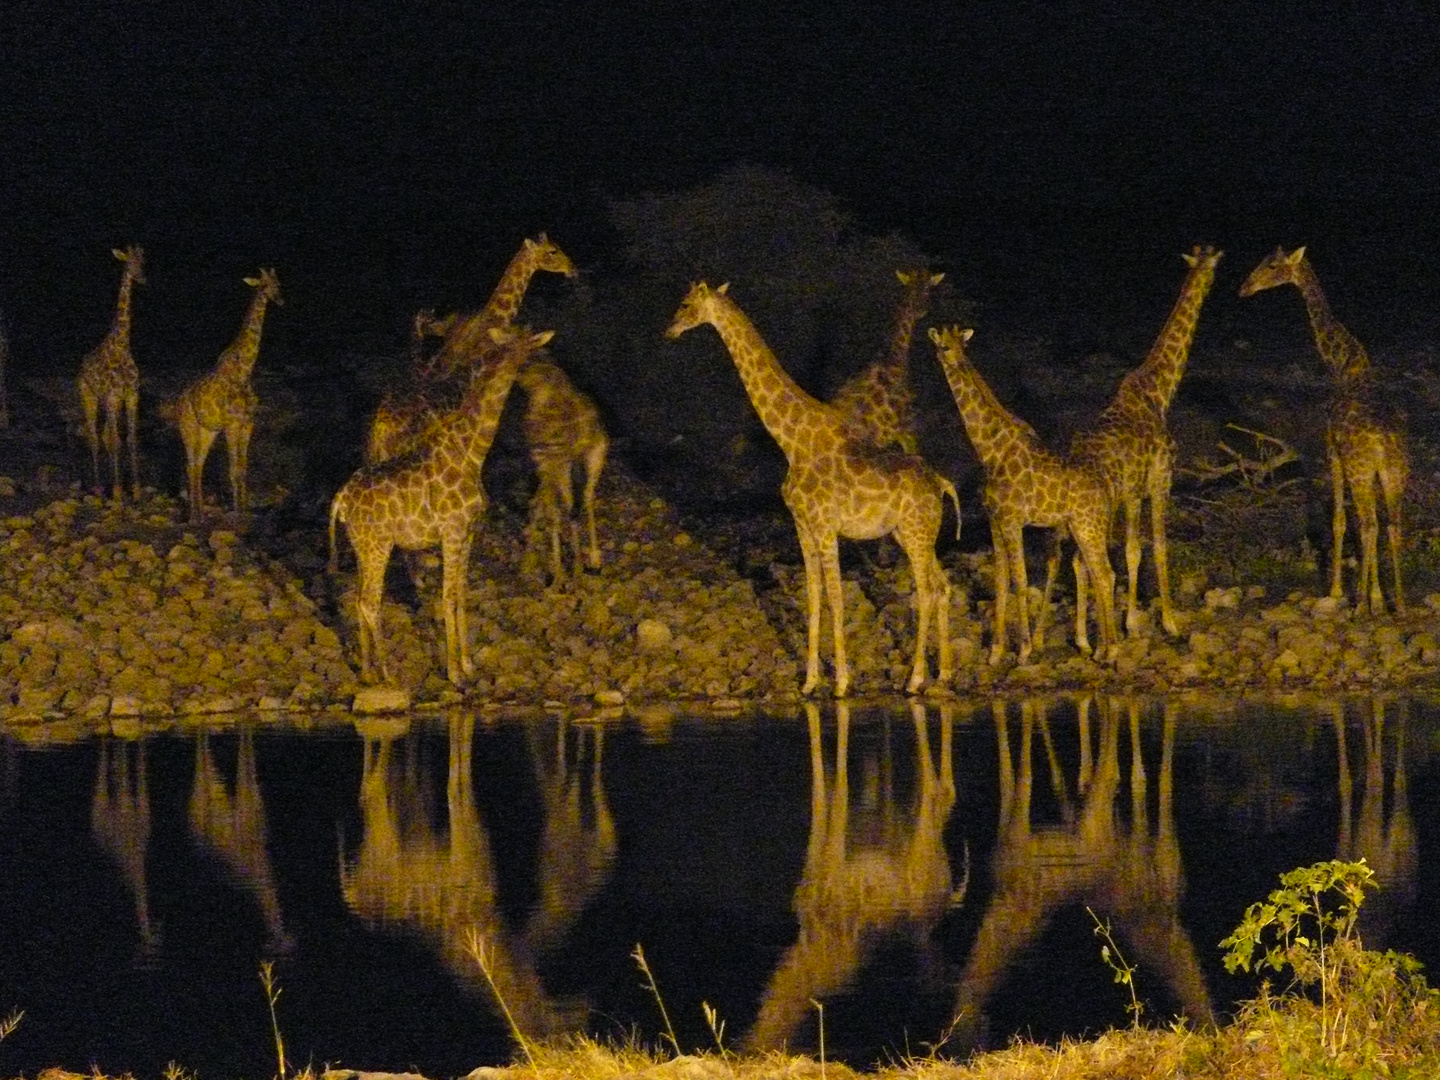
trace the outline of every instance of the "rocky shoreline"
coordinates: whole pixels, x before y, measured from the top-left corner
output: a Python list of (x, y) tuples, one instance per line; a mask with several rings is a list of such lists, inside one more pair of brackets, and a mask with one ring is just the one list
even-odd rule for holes
[[(461, 704), (560, 707), (582, 712), (668, 702), (729, 709), (797, 701), (804, 647), (803, 573), (783, 511), (757, 522), (692, 522), (644, 485), (615, 467), (602, 484), (599, 511), (605, 562), (600, 572), (547, 587), (542, 579), (539, 539), (512, 514), (494, 510), (478, 537), (471, 568), (470, 609), (477, 676), (463, 695), (444, 680), (436, 609), (437, 571), (417, 593), (393, 564), (383, 616), (390, 684), (363, 687), (354, 666), (354, 570), (342, 541), (341, 574), (325, 576), (323, 540), (310, 535), (284, 546), (225, 516), (188, 526), (181, 501), (149, 491), (139, 506), (117, 506), (76, 489), (31, 511), (0, 517), (0, 725), (199, 715), (254, 710), (283, 714), (396, 711)], [(1125, 640), (1115, 663), (1103, 667), (1077, 654), (1068, 642), (1070, 613), (1061, 605), (1044, 648), (1028, 664), (987, 665), (989, 553), (952, 552), (944, 560), (953, 585), (951, 630), (958, 668), (949, 691), (959, 694), (1100, 688), (1150, 693), (1187, 689), (1300, 691), (1399, 689), (1440, 684), (1440, 594), (1413, 598), (1405, 616), (1366, 617), (1329, 598), (1294, 592), (1277, 599), (1261, 585), (1206, 588), (1201, 574), (1181, 581), (1182, 635), (1170, 641), (1154, 625)], [(890, 565), (869, 546), (846, 549), (847, 630), (856, 696), (892, 694), (905, 685), (913, 636), (909, 571), (902, 558)]]

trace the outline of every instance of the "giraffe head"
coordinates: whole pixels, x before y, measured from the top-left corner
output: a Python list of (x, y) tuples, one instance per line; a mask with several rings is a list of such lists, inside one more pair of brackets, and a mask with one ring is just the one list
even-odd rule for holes
[(561, 274), (568, 278), (575, 278), (579, 272), (570, 258), (542, 232), (534, 241), (528, 238), (524, 241), (524, 248), (529, 266), (535, 271), (544, 271)]
[(968, 358), (965, 353), (965, 345), (973, 335), (973, 329), (952, 326), (943, 328), (930, 327), (929, 336), (937, 348), (937, 356), (945, 369), (963, 368), (969, 366)]
[(263, 295), (266, 300), (280, 306), (284, 304), (277, 275), (273, 268), (261, 268), (259, 276), (243, 278), (244, 282), (251, 287), (256, 289), (258, 295)]
[(112, 248), (112, 253), (115, 258), (126, 264), (125, 272), (135, 283), (146, 284), (143, 266), (144, 262), (144, 252), (142, 246), (131, 244), (126, 249)]
[(1206, 273), (1212, 278), (1216, 267), (1224, 253), (1216, 249), (1211, 245), (1202, 245), (1196, 244), (1190, 253), (1182, 253), (1182, 257), (1192, 269), (1199, 270)]
[(452, 313), (444, 317), (439, 317), (434, 308), (424, 308), (416, 312), (413, 319), (413, 337), (418, 340), (427, 337), (445, 337), (454, 326), (458, 317), (458, 313)]
[(666, 337), (674, 339), (689, 330), (713, 320), (718, 298), (726, 296), (729, 287), (728, 282), (716, 288), (712, 288), (705, 281), (692, 284), (665, 333)]
[(1289, 253), (1279, 247), (1253, 270), (1242, 285), (1238, 293), (1242, 297), (1248, 297), (1259, 291), (1286, 284), (1299, 284), (1299, 272), (1304, 259), (1306, 248), (1302, 246)]
[(896, 269), (896, 276), (901, 283), (908, 288), (924, 279), (924, 287), (928, 289), (939, 285), (943, 280), (945, 276), (943, 272), (930, 273), (927, 269), (921, 268), (919, 269), (906, 270)]

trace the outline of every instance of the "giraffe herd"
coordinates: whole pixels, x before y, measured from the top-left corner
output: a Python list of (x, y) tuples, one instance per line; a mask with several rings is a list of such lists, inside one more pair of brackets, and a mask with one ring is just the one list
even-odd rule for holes
[[(466, 619), (467, 571), (472, 540), (487, 501), (480, 473), (512, 386), (523, 387), (524, 433), (539, 480), (532, 513), (547, 526), (552, 582), (565, 577), (562, 536), (568, 526), (572, 571), (601, 568), (593, 500), (610, 444), (597, 409), (543, 349), (553, 336), (514, 324), (530, 280), (538, 271), (576, 277), (571, 259), (543, 234), (523, 242), (482, 310), (441, 316), (426, 308), (413, 318), (409, 386), (386, 391), (370, 423), (361, 466), (340, 489), (330, 506), (330, 569), (334, 572), (336, 524), (343, 524), (358, 565), (357, 610), (362, 678), (388, 678), (379, 625), (385, 573), (391, 552), (441, 548), (446, 673), (459, 686), (472, 674)], [(960, 326), (931, 327), (928, 332), (963, 427), (983, 469), (982, 501), (990, 524), (995, 564), (989, 663), (1000, 662), (1010, 646), (1013, 603), (1017, 659), (1025, 663), (1043, 639), (1061, 547), (1066, 537), (1075, 541), (1076, 649), (1103, 663), (1117, 656), (1122, 636), (1115, 613), (1115, 577), (1108, 551), (1114, 517), (1124, 517), (1124, 637), (1145, 633), (1138, 598), (1141, 508), (1148, 499), (1160, 626), (1171, 637), (1182, 632), (1171, 598), (1164, 523), (1177, 449), (1167, 420), (1222, 253), (1199, 244), (1183, 257), (1189, 268), (1176, 302), (1146, 360), (1124, 377), (1111, 403), (1060, 452), (1047, 447), (1030, 425), (1003, 407), (967, 353), (974, 331)], [(896, 271), (903, 289), (888, 349), (825, 403), (807, 394), (786, 371), (725, 285), (692, 284), (664, 334), (672, 340), (708, 322), (730, 355), (755, 411), (787, 459), (781, 496), (794, 521), (804, 565), (807, 621), (806, 695), (821, 683), (822, 606), (828, 603), (835, 696), (850, 691), (838, 540), (893, 536), (907, 556), (914, 581), (916, 640), (907, 691), (945, 687), (954, 674), (949, 629), (951, 586), (935, 551), (948, 496), (960, 527), (956, 487), (920, 457), (909, 371), (912, 339), (941, 275), (923, 267)], [(1369, 357), (1360, 342), (1333, 316), (1303, 247), (1265, 258), (1239, 288), (1242, 298), (1285, 283), (1297, 286), (1330, 381), (1325, 440), (1332, 484), (1332, 597), (1341, 598), (1346, 491), (1354, 505), (1361, 543), (1358, 608), (1382, 614), (1376, 484), (1384, 501), (1395, 610), (1403, 613), (1401, 501), (1410, 469), (1403, 423), (1377, 399)], [(251, 382), (267, 304), (283, 302), (273, 268), (244, 279), (255, 292), (239, 333), (214, 366), (165, 407), (184, 444), (190, 519), (204, 518), (203, 466), (214, 440), (225, 435), (233, 507), (248, 511), (247, 458), (258, 400)], [(132, 286), (145, 283), (143, 249), (115, 249), (123, 269), (114, 319), (106, 338), (81, 362), (78, 386), (96, 485), (101, 485), (100, 448), (109, 455), (112, 495), (122, 500), (121, 417), (126, 421), (132, 499), (140, 491), (136, 424), (141, 379), (130, 346)], [(1023, 542), (1026, 525), (1053, 530), (1045, 584), (1032, 630)], [(582, 472), (579, 506), (588, 530), (583, 543), (576, 511), (575, 467)], [(1091, 594), (1099, 647), (1089, 645)], [(938, 664), (932, 679), (929, 657), (932, 632)]]

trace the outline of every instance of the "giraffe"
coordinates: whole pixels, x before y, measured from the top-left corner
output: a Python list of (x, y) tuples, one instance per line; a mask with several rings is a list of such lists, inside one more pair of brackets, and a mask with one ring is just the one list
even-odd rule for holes
[(909, 385), (909, 357), (914, 328), (925, 313), (930, 291), (943, 280), (944, 275), (920, 268), (912, 270), (896, 270), (896, 276), (904, 287), (888, 349), (881, 357), (841, 385), (830, 403), (846, 415), (853, 437), (881, 446), (896, 445), (907, 454), (918, 453), (913, 414), (913, 395)]
[(842, 585), (838, 554), (838, 538), (869, 539), (894, 534), (909, 560), (914, 574), (917, 635), (914, 660), (906, 691), (917, 693), (928, 674), (926, 643), (931, 619), (934, 615), (939, 639), (939, 685), (948, 682), (952, 671), (948, 625), (949, 583), (934, 551), (947, 494), (958, 507), (954, 486), (927, 466), (920, 458), (851, 443), (842, 412), (807, 395), (785, 371), (754, 326), (728, 294), (728, 283), (714, 288), (702, 282), (692, 285), (665, 334), (672, 339), (706, 322), (713, 325), (727, 348), (760, 418), (787, 458), (788, 468), (780, 493), (794, 520), (805, 566), (808, 624), (807, 674), (801, 693), (812, 693), (819, 680), (819, 646), (822, 592), (829, 597), (834, 648), (834, 694), (841, 698), (848, 692), (850, 676), (845, 653)]
[(539, 513), (549, 521), (552, 580), (559, 581), (563, 575), (560, 532), (563, 522), (568, 522), (576, 576), (581, 572), (582, 557), (579, 522), (573, 516), (575, 499), (572, 466), (579, 462), (585, 473), (580, 502), (586, 516), (588, 532), (588, 566), (596, 571), (602, 565), (595, 520), (594, 494), (607, 457), (609, 442), (594, 401), (577, 389), (563, 370), (544, 354), (536, 354), (521, 368), (516, 380), (528, 396), (523, 424), (531, 458), (536, 467), (539, 481), (536, 497)]
[[(1178, 298), (1144, 362), (1125, 376), (1112, 400), (1093, 427), (1077, 432), (1070, 446), (1070, 459), (1102, 474), (1108, 486), (1110, 505), (1124, 511), (1127, 582), (1126, 632), (1133, 637), (1140, 630), (1137, 590), (1141, 554), (1140, 523), (1143, 500), (1149, 497), (1153, 548), (1163, 630), (1172, 637), (1180, 632), (1171, 603), (1165, 521), (1177, 446), (1167, 427), (1167, 414), (1184, 372), (1202, 304), (1210, 290), (1222, 252), (1197, 245), (1183, 257), (1189, 268)], [(1040, 621), (1046, 618), (1059, 555), (1059, 544), (1053, 544), (1050, 553)]]
[(267, 302), (283, 305), (278, 278), (273, 268), (262, 268), (257, 276), (242, 279), (255, 292), (237, 336), (221, 354), (214, 368), (185, 388), (174, 403), (174, 418), (186, 453), (189, 518), (194, 523), (204, 517), (203, 470), (209, 452), (218, 435), (225, 435), (233, 505), (236, 513), (246, 513), (249, 503), (247, 479), (248, 453), (258, 402), (250, 377), (257, 359)]
[[(99, 449), (102, 442), (109, 455), (112, 467), (113, 497), (117, 502), (121, 499), (120, 436), (120, 414), (123, 407), (127, 423), (133, 499), (139, 500), (137, 429), (139, 393), (139, 372), (130, 348), (131, 296), (134, 283), (145, 284), (143, 247), (132, 244), (124, 249), (112, 249), (112, 255), (124, 264), (114, 319), (106, 338), (82, 360), (78, 381), (79, 394), (85, 423), (85, 436), (91, 452), (96, 485), (100, 487)], [(102, 408), (104, 413), (103, 435), (96, 424)]]
[[(498, 347), (472, 372), (469, 386), (459, 408), (445, 418), (433, 434), (401, 456), (357, 470), (334, 497), (330, 514), (330, 566), (335, 567), (335, 525), (343, 522), (357, 559), (359, 576), (357, 602), (362, 677), (370, 678), (380, 646), (380, 618), (385, 572), (392, 549), (415, 550), (440, 545), (442, 553), (442, 607), (445, 632), (448, 678), (458, 686), (471, 671), (466, 613), (466, 577), (474, 529), (487, 504), (480, 472), (518, 368), (532, 353), (550, 340), (554, 332), (524, 333), (510, 327), (491, 327), (488, 334)], [(389, 678), (383, 661), (379, 658), (381, 677)]]
[(1023, 527), (1029, 525), (1066, 529), (1074, 539), (1079, 550), (1076, 562), (1077, 600), (1076, 646), (1084, 653), (1090, 652), (1085, 616), (1087, 579), (1096, 596), (1100, 643), (1096, 659), (1106, 660), (1116, 646), (1113, 616), (1113, 574), (1106, 551), (1110, 513), (1105, 483), (1094, 471), (1059, 458), (1044, 446), (1033, 429), (1002, 406), (964, 351), (974, 331), (957, 327), (931, 328), (929, 332), (966, 431), (985, 471), (983, 499), (990, 518), (994, 556), (994, 587), (993, 632), (989, 663), (999, 663), (1005, 651), (1008, 597), (1013, 583), (1017, 604), (1020, 662), (1027, 660), (1032, 649), (1027, 600), (1028, 589), (1023, 547)]
[(365, 451), (365, 464), (374, 464), (398, 455), (432, 431), (439, 415), (454, 407), (446, 384), (465, 370), (490, 346), (486, 331), (492, 326), (509, 326), (516, 317), (532, 277), (541, 270), (573, 278), (579, 274), (571, 259), (542, 232), (536, 239), (526, 238), (499, 280), (483, 310), (467, 315), (452, 315), (427, 327), (426, 333), (448, 322), (441, 347), (416, 375), (421, 384), (419, 392), (407, 394), (389, 390), (382, 398), (370, 428)]
[(1380, 615), (1384, 610), (1378, 555), (1378, 520), (1375, 481), (1385, 502), (1387, 544), (1394, 574), (1394, 603), (1397, 614), (1405, 610), (1400, 562), (1402, 542), (1402, 499), (1410, 471), (1403, 417), (1386, 410), (1375, 397), (1371, 362), (1365, 347), (1332, 313), (1303, 246), (1287, 254), (1281, 247), (1259, 264), (1240, 287), (1241, 297), (1284, 284), (1295, 285), (1303, 297), (1316, 347), (1330, 374), (1331, 386), (1327, 407), (1326, 449), (1332, 488), (1332, 577), (1330, 595), (1337, 599), (1343, 597), (1341, 553), (1346, 529), (1345, 491), (1348, 484), (1358, 523), (1362, 551), (1358, 591), (1358, 609)]
[(413, 318), (409, 350), (410, 367), (413, 376), (419, 381), (435, 381), (439, 374), (431, 369), (431, 364), (438, 352), (427, 355), (425, 339), (435, 337), (443, 340), (453, 328), (459, 316), (454, 312), (441, 318), (432, 307), (418, 310)]

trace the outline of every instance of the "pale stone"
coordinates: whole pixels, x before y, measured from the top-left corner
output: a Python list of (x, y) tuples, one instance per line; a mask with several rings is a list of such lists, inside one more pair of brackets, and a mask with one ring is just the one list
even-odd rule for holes
[(368, 714), (405, 711), (410, 707), (412, 698), (408, 690), (400, 687), (388, 686), (373, 686), (362, 688), (356, 693), (352, 702), (352, 710), (357, 713)]

